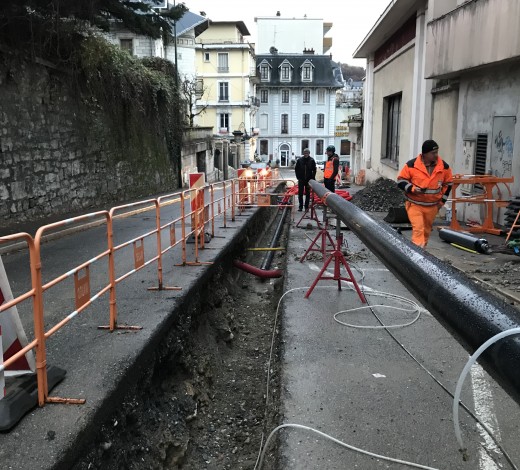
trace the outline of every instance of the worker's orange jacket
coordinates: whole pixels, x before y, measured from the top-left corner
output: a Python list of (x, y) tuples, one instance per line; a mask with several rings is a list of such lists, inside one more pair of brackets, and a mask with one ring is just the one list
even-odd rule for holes
[(421, 153), (417, 157), (407, 162), (402, 169), (397, 178), (398, 186), (403, 190), (408, 201), (415, 204), (423, 206), (433, 206), (445, 203), (451, 190), (453, 178), (451, 167), (438, 156), (437, 162), (430, 175), (423, 162)]
[(332, 157), (328, 159), (325, 165), (323, 177), (327, 179), (334, 179), (338, 173), (339, 167), (339, 159), (335, 153)]

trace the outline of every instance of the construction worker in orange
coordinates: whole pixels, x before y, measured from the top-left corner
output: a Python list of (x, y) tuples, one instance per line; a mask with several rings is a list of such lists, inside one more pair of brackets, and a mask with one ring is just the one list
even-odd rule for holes
[(422, 145), (421, 154), (406, 163), (400, 172), (397, 178), (398, 187), (403, 190), (407, 200), (405, 205), (408, 216), (412, 226), (412, 242), (424, 248), (427, 244), (433, 225), (434, 220), (440, 207), (444, 205), (448, 198), (452, 185), (452, 171), (448, 164), (442, 160), (438, 153), (439, 148), (437, 143), (433, 140), (426, 140)]
[(333, 145), (329, 145), (326, 149), (326, 153), (328, 157), (324, 170), (324, 186), (330, 191), (334, 193), (335, 191), (335, 182), (339, 169), (339, 157), (335, 152), (335, 148)]

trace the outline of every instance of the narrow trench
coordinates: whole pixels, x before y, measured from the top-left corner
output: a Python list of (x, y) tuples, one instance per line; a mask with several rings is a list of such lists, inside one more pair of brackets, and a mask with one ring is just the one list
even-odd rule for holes
[[(173, 333), (169, 335), (153, 368), (139, 380), (139, 384), (125, 397), (123, 403), (100, 429), (95, 443), (90, 444), (86, 455), (74, 465), (73, 470), (96, 469), (156, 469), (161, 470), (254, 469), (262, 445), (270, 431), (278, 424), (279, 377), (278, 368), (278, 334), (280, 325), (273, 331), (276, 309), (283, 290), (283, 278), (263, 280), (234, 268), (228, 271), (219, 268), (209, 282), (200, 289), (200, 294), (189, 310), (180, 314)], [(278, 222), (278, 217), (272, 217), (267, 228), (259, 238), (246, 240), (249, 247), (268, 247)], [(260, 268), (266, 252), (244, 250), (242, 260)], [(271, 267), (285, 269), (285, 251), (277, 251)], [(271, 359), (268, 403), (266, 407), (267, 374), (272, 341), (274, 345)], [(287, 246), (288, 217), (280, 239), (280, 246)], [(275, 449), (275, 443), (269, 450), (271, 455)], [(274, 468), (265, 464), (263, 470)]]

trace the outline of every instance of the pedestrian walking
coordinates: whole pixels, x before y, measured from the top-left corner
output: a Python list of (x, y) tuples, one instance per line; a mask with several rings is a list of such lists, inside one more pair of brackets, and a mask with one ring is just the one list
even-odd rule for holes
[(329, 145), (326, 149), (326, 151), (328, 158), (324, 170), (324, 186), (330, 191), (334, 193), (335, 191), (335, 180), (339, 170), (339, 157), (335, 152), (335, 148), (333, 145)]
[(451, 169), (448, 164), (441, 159), (438, 152), (438, 144), (433, 140), (426, 140), (422, 145), (421, 154), (406, 163), (400, 172), (397, 178), (398, 187), (403, 190), (407, 200), (405, 205), (408, 216), (412, 226), (412, 242), (424, 248), (427, 244), (433, 225), (434, 220), (440, 207), (444, 205), (447, 200), (451, 190), (453, 178)]
[(310, 155), (310, 151), (307, 147), (303, 152), (303, 156), (296, 161), (295, 168), (295, 174), (298, 181), (298, 198), (299, 206), (298, 210), (302, 212), (304, 203), (303, 197), (305, 191), (305, 209), (307, 210), (309, 206), (310, 194), (310, 189), (309, 182), (311, 179), (315, 179), (316, 171), (316, 164), (314, 159)]

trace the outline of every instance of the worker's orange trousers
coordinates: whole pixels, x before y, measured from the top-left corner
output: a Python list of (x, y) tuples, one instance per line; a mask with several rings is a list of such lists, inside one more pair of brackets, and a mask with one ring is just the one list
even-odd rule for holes
[(423, 206), (411, 203), (412, 202), (406, 202), (406, 208), (408, 216), (412, 226), (412, 237), (411, 241), (415, 244), (424, 248), (427, 244), (432, 229), (433, 223), (439, 208), (438, 206)]

